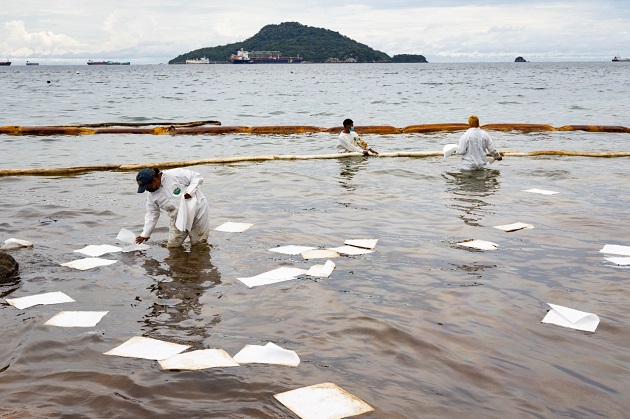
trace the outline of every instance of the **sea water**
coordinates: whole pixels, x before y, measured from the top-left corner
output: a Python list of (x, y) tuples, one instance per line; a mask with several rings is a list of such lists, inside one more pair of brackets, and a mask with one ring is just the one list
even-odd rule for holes
[[(0, 344), (0, 413), (18, 417), (295, 417), (272, 397), (276, 393), (331, 381), (375, 407), (374, 418), (458, 417), (625, 417), (628, 408), (629, 358), (628, 269), (607, 262), (599, 251), (605, 244), (630, 245), (627, 221), (629, 171), (626, 158), (544, 157), (508, 157), (474, 176), (459, 172), (458, 158), (360, 158), (190, 166), (204, 176), (202, 188), (210, 203), (213, 227), (227, 221), (255, 223), (246, 233), (210, 233), (211, 249), (165, 249), (168, 225), (163, 215), (145, 253), (105, 255), (118, 263), (85, 272), (59, 266), (81, 256), (73, 251), (89, 244), (113, 244), (120, 227), (141, 231), (145, 196), (136, 193), (134, 172), (92, 172), (73, 176), (1, 177), (0, 240), (16, 237), (34, 242), (34, 248), (10, 251), (20, 264), (20, 280), (0, 285), (3, 332)], [(149, 66), (107, 67), (67, 66), (11, 67), (0, 70), (0, 125), (52, 125), (110, 122), (176, 122), (217, 119), (224, 125), (310, 125), (333, 128), (350, 116), (358, 126), (463, 122), (474, 112), (485, 123), (595, 124), (629, 126), (630, 83), (624, 63), (499, 63), (487, 64), (196, 66)], [(336, 135), (322, 133), (299, 135), (160, 136), (115, 135), (27, 137), (0, 136), (1, 169), (160, 162), (234, 156), (335, 153)], [(234, 356), (244, 345), (272, 342), (298, 353), (302, 361), (297, 368), (261, 365), (194, 371), (164, 371), (153, 361), (102, 355), (135, 335), (191, 345), (194, 349), (221, 348)], [(335, 247), (352, 238), (380, 239), (372, 254), (334, 259), (337, 268), (328, 279), (306, 278), (250, 289), (237, 280), (282, 266), (307, 268), (315, 262), (266, 250), (288, 244)], [(490, 132), (499, 150), (628, 151), (628, 134), (572, 132)], [(460, 132), (423, 134), (363, 136), (378, 151), (436, 151), (459, 138)], [(598, 314), (602, 322), (593, 334), (541, 323), (548, 302)], [(79, 329), (44, 326), (45, 321), (63, 309), (110, 311), (95, 328)], [(3, 299), (62, 290), (77, 302), (17, 310)], [(497, 251), (470, 251), (455, 244), (473, 238), (498, 243)], [(535, 227), (507, 234), (492, 227), (520, 221)], [(559, 192), (549, 197), (523, 192), (531, 187)]]

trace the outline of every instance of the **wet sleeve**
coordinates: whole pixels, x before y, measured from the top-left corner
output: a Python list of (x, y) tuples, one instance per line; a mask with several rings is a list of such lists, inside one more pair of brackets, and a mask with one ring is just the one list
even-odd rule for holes
[(159, 219), (160, 215), (160, 210), (157, 204), (147, 195), (146, 208), (145, 221), (143, 230), (141, 234), (142, 237), (150, 237)]
[(457, 151), (462, 156), (466, 154), (468, 150), (468, 148), (467, 133), (464, 133), (460, 138), (459, 143), (459, 147)]
[(355, 145), (349, 140), (349, 136), (342, 132), (339, 136), (339, 145), (344, 148), (348, 151), (355, 152), (363, 152), (363, 149)]
[(484, 133), (484, 137), (485, 147), (486, 149), (495, 159), (499, 157), (500, 155), (495, 148), (492, 140), (490, 136), (486, 133)]

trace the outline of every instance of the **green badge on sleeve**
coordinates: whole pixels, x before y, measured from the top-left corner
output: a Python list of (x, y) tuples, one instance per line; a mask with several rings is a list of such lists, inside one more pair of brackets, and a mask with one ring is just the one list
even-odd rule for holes
[(174, 195), (179, 195), (181, 191), (182, 190), (178, 187), (179, 188), (176, 188), (173, 192)]

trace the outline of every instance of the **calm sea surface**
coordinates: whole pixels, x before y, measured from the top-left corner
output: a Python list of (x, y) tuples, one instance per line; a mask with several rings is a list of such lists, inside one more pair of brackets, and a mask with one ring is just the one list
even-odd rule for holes
[[(474, 175), (460, 173), (457, 158), (359, 158), (193, 166), (205, 178), (202, 189), (211, 204), (212, 226), (228, 221), (254, 223), (246, 233), (210, 233), (211, 249), (165, 249), (168, 227), (163, 215), (145, 253), (104, 255), (118, 263), (82, 272), (59, 266), (82, 255), (72, 252), (89, 244), (117, 244), (115, 237), (122, 226), (139, 233), (143, 222), (145, 197), (135, 192), (134, 172), (94, 172), (70, 177), (0, 177), (0, 242), (12, 237), (33, 241), (34, 248), (9, 251), (20, 263), (20, 281), (0, 284), (0, 417), (294, 418), (293, 414), (273, 398), (273, 394), (324, 382), (333, 382), (376, 408), (365, 418), (626, 418), (630, 407), (630, 270), (607, 262), (599, 251), (605, 244), (630, 245), (628, 158), (557, 157), (509, 157)], [(348, 116), (359, 126), (463, 122), (474, 112), (484, 123), (596, 124), (630, 126), (630, 66), (623, 63), (503, 63), (499, 64), (203, 66), (142, 66), (116, 67), (52, 66), (0, 68), (0, 124), (29, 126), (109, 122), (145, 122), (219, 120), (224, 125), (310, 125), (335, 128)], [(27, 137), (0, 136), (1, 169), (160, 162), (234, 156), (335, 153), (335, 134), (257, 136), (241, 134), (217, 136), (174, 136), (115, 135)], [(193, 349), (222, 348), (233, 356), (246, 345), (272, 342), (298, 353), (302, 362), (297, 368), (256, 364), (196, 371), (165, 371), (154, 361), (102, 355), (135, 335), (191, 345)], [(269, 252), (269, 248), (288, 244), (333, 247), (353, 238), (380, 239), (373, 254), (335, 259), (336, 269), (328, 279), (304, 278), (250, 289), (237, 280), (283, 266), (305, 268), (320, 262)], [(490, 132), (499, 150), (630, 151), (630, 134), (571, 132)], [(461, 136), (461, 132), (363, 136), (378, 151), (438, 151)], [(593, 334), (541, 323), (550, 303), (598, 314), (600, 325)], [(43, 324), (62, 309), (110, 311), (95, 328), (59, 328)], [(77, 302), (17, 309), (5, 303), (5, 298), (25, 296), (61, 290)], [(473, 238), (498, 243), (497, 251), (469, 251), (455, 244)], [(493, 226), (521, 221), (534, 228), (506, 234)], [(554, 190), (559, 194), (548, 196), (523, 192), (531, 188)]]

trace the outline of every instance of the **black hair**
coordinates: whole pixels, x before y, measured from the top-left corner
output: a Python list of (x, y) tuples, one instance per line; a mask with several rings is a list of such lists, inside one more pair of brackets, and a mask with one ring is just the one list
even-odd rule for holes
[(353, 125), (353, 121), (352, 120), (348, 118), (343, 121), (343, 125), (344, 127), (346, 126)]

